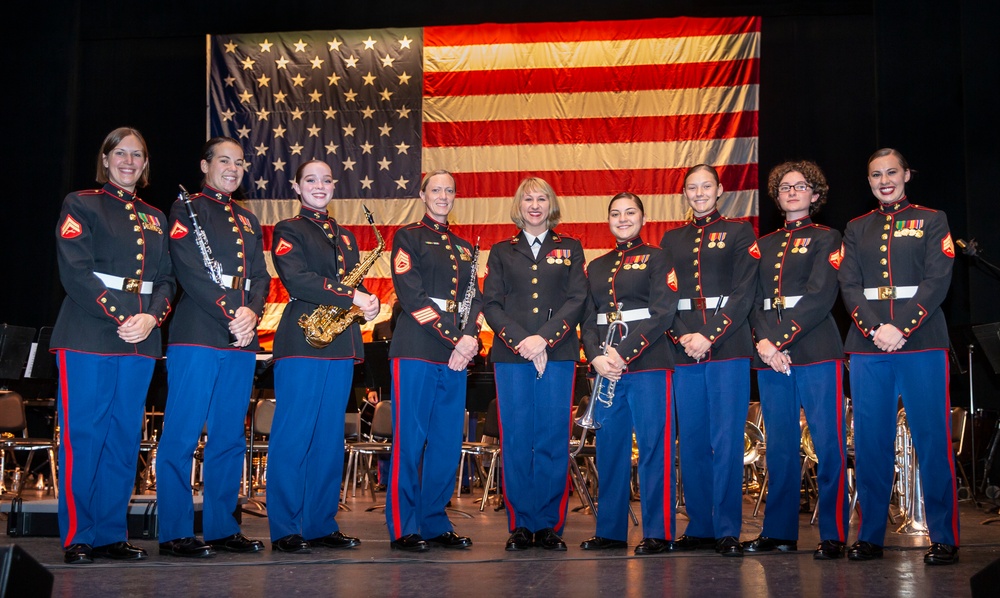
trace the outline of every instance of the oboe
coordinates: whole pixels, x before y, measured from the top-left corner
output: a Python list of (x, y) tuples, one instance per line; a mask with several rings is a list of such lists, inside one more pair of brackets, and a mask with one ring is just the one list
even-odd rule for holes
[[(183, 185), (179, 185), (181, 192), (178, 197), (184, 205), (191, 223), (196, 243), (203, 260), (203, 264), (212, 281), (224, 289), (228, 288), (223, 282), (222, 264), (214, 259), (207, 237), (198, 220), (198, 216), (188, 193)], [(230, 345), (235, 345), (238, 341), (237, 337), (227, 328)]]

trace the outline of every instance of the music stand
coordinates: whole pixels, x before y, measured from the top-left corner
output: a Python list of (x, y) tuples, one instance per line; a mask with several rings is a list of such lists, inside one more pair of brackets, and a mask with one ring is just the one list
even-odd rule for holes
[(54, 379), (56, 376), (55, 356), (50, 352), (50, 343), (53, 329), (50, 325), (39, 329), (37, 341), (32, 344), (25, 369), (24, 377), (34, 379)]
[[(1000, 321), (988, 324), (973, 326), (973, 332), (984, 352), (994, 374), (1000, 374)], [(984, 467), (983, 485), (984, 489), (996, 452), (996, 446), (1000, 438), (1000, 422), (999, 420), (989, 445), (989, 454)], [(969, 365), (970, 387), (970, 410), (973, 414), (972, 430), (973, 464), (973, 477), (975, 473), (975, 410), (972, 401), (972, 373), (971, 369), (973, 345), (969, 344), (970, 360)], [(1000, 521), (1000, 510), (997, 515), (982, 522), (983, 525)]]
[(4, 323), (0, 328), (0, 380), (18, 380), (22, 376), (35, 334), (36, 330), (29, 327), (15, 326)]

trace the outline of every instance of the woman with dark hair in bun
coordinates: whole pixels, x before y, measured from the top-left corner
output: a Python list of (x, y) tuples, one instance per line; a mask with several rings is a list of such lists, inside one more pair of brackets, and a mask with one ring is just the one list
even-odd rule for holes
[(941, 306), (949, 289), (955, 252), (945, 213), (910, 203), (904, 190), (912, 175), (906, 159), (895, 149), (882, 148), (868, 159), (867, 178), (878, 207), (848, 223), (844, 237), (842, 263), (839, 273), (842, 298), (853, 322), (846, 338), (846, 351), (850, 357), (851, 396), (853, 400), (858, 499), (862, 519), (857, 539), (848, 552), (849, 560), (864, 561), (882, 557), (887, 514), (893, 479), (898, 401), (901, 397), (913, 445), (919, 457), (919, 470), (931, 544), (923, 559), (929, 565), (948, 565), (958, 561), (959, 527), (948, 379), (948, 329)]
[(627, 545), (633, 429), (638, 449), (643, 538), (633, 551), (639, 556), (675, 551), (675, 446), (672, 385), (673, 351), (664, 333), (674, 317), (677, 298), (676, 276), (666, 252), (644, 241), (641, 234), (645, 221), (642, 199), (626, 191), (615, 196), (609, 204), (608, 223), (616, 242), (615, 249), (592, 261), (588, 269), (591, 289), (581, 333), (586, 355), (604, 388), (613, 383), (614, 393), (602, 391), (592, 409), (596, 425), (597, 466), (600, 483), (600, 497), (595, 536), (580, 544), (584, 550), (624, 549)]
[[(204, 178), (202, 192), (190, 196), (190, 207), (182, 198), (174, 202), (170, 214), (170, 250), (182, 292), (170, 326), (167, 354), (168, 395), (157, 459), (157, 484), (160, 554), (196, 558), (213, 556), (217, 550), (242, 553), (263, 551), (263, 543), (244, 536), (234, 515), (237, 509), (246, 448), (245, 422), (253, 383), (258, 342), (256, 328), (271, 281), (264, 261), (262, 229), (255, 215), (232, 199), (244, 176), (244, 151), (235, 139), (217, 136), (204, 143), (200, 165)], [(208, 439), (204, 449), (204, 485), (202, 518), (205, 542), (194, 537), (194, 512), (191, 483), (192, 455), (205, 428)], [(205, 253), (198, 244), (199, 228), (218, 267), (210, 273)], [(197, 215), (191, 219), (188, 207)]]

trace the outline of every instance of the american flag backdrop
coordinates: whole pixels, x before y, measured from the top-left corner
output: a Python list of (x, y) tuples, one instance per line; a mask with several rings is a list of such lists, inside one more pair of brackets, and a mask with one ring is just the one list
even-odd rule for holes
[[(719, 204), (724, 215), (755, 220), (758, 213), (757, 171), (760, 17), (738, 17), (559, 23), (498, 24), (400, 29), (288, 32), (209, 36), (208, 114), (210, 134), (235, 136), (241, 142), (250, 165), (244, 181), (248, 207), (260, 217), (268, 250), (273, 225), (299, 211), (291, 183), (298, 164), (314, 157), (330, 163), (337, 183), (330, 213), (356, 234), (361, 248), (375, 247), (375, 236), (364, 217), (362, 204), (371, 208), (388, 248), (364, 280), (367, 288), (381, 296), (387, 317), (391, 285), (388, 252), (394, 230), (423, 216), (417, 190), (423, 173), (442, 168), (455, 173), (458, 198), (450, 219), (459, 235), (482, 243), (481, 277), (491, 245), (517, 232), (508, 215), (512, 194), (524, 176), (539, 176), (551, 183), (563, 206), (562, 232), (582, 239), (589, 261), (614, 246), (606, 221), (607, 204), (612, 195), (627, 190), (642, 197), (647, 211), (646, 239), (657, 243), (664, 231), (686, 221), (686, 205), (681, 194), (683, 172), (700, 161), (718, 166), (726, 192)], [(278, 322), (287, 294), (275, 277), (260, 330), (265, 346)]]

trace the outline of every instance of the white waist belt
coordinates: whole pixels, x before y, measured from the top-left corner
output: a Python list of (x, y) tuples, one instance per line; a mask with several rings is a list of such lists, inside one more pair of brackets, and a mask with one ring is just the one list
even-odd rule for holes
[(251, 285), (251, 281), (244, 277), (221, 274), (221, 283), (225, 288), (238, 289), (242, 289), (249, 292)]
[[(621, 316), (619, 320), (627, 323), (628, 322), (643, 320), (652, 317), (647, 307), (640, 309), (625, 310), (620, 312)], [(597, 314), (597, 325), (608, 325), (608, 315), (604, 313)]]
[(136, 294), (151, 294), (153, 290), (153, 283), (150, 281), (142, 281), (138, 279), (125, 278), (97, 272), (93, 273), (104, 283), (107, 288), (111, 289), (124, 291)]
[(711, 309), (715, 309), (718, 307), (724, 307), (728, 300), (728, 296), (723, 296), (720, 305), (718, 297), (686, 299), (679, 299), (677, 307), (678, 310), (689, 310), (698, 309), (702, 310)]
[(430, 299), (443, 311), (450, 313), (457, 313), (457, 305), (456, 301), (452, 300), (448, 300), (439, 298), (431, 297)]
[(764, 299), (764, 310), (771, 310), (779, 307), (784, 309), (793, 308), (802, 298), (802, 296), (785, 296), (781, 297), (776, 297), (773, 299)]
[(888, 286), (884, 287), (878, 287), (864, 288), (864, 297), (869, 300), (881, 300), (906, 299), (914, 297), (918, 289), (918, 286)]

